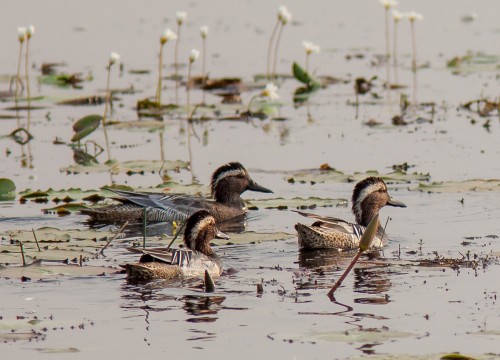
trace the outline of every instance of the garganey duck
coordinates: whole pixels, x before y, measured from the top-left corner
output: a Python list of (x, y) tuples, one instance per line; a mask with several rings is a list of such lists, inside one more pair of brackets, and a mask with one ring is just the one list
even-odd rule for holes
[(142, 221), (144, 214), (144, 208), (146, 208), (147, 222), (184, 221), (191, 214), (200, 209), (208, 210), (218, 222), (229, 220), (244, 215), (247, 211), (245, 203), (241, 197), (242, 193), (248, 190), (266, 193), (272, 193), (272, 191), (258, 184), (252, 179), (243, 165), (238, 162), (231, 162), (217, 168), (212, 175), (210, 187), (213, 200), (192, 195), (137, 192), (133, 192), (109, 189), (122, 197), (117, 199), (121, 204), (92, 209), (83, 209), (82, 213), (89, 215), (92, 222), (107, 222)]
[(187, 221), (184, 233), (184, 243), (187, 249), (130, 249), (136, 252), (140, 252), (143, 254), (138, 263), (134, 263), (122, 265), (127, 271), (128, 279), (135, 281), (144, 281), (156, 279), (179, 279), (200, 276), (207, 270), (212, 277), (218, 277), (222, 272), (222, 261), (210, 246), (210, 242), (215, 238), (230, 239), (227, 235), (219, 231), (216, 226), (215, 219), (207, 210), (200, 210), (191, 215)]
[[(380, 209), (385, 206), (406, 207), (405, 203), (392, 199), (388, 193), (386, 184), (380, 177), (369, 177), (357, 183), (353, 191), (352, 198), (352, 211), (355, 217), (356, 223), (354, 224), (341, 219), (329, 217), (324, 217), (311, 213), (297, 212), (301, 215), (319, 220), (310, 225), (306, 225), (299, 223), (295, 224), (295, 228), (298, 233), (298, 238), (299, 248), (304, 250), (311, 249), (336, 249), (340, 251), (354, 249), (358, 248), (360, 239), (366, 227), (374, 216), (379, 213)], [(383, 228), (379, 222), (377, 233), (372, 243), (372, 248), (381, 248), (387, 243), (388, 239)]]

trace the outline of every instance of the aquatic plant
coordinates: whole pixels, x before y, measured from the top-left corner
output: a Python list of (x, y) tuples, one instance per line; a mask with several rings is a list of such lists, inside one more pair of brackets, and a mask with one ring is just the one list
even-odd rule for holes
[(159, 57), (158, 82), (155, 100), (159, 107), (161, 106), (162, 81), (163, 56), (163, 49), (165, 44), (170, 40), (175, 40), (177, 39), (177, 35), (172, 31), (170, 29), (166, 29), (163, 33), (160, 38), (160, 50)]
[(29, 46), (31, 37), (34, 35), (35, 29), (33, 25), (29, 25), (26, 29), (26, 44), (25, 65), (26, 89), (27, 90), (28, 112), (27, 130), (29, 131), (30, 127), (30, 121), (29, 110), (31, 106), (31, 94), (30, 90), (29, 69)]
[(417, 68), (417, 54), (416, 41), (416, 37), (415, 22), (423, 19), (423, 15), (420, 14), (416, 12), (412, 11), (413, 12), (410, 12), (406, 15), (409, 20), (411, 29), (412, 49), (412, 71), (415, 72)]
[(181, 35), (181, 28), (187, 16), (187, 13), (182, 11), (178, 11), (177, 13), (176, 11), (177, 31), (177, 36), (174, 53), (174, 64), (175, 76), (177, 79), (178, 73), (178, 52)]
[(19, 49), (18, 62), (17, 73), (15, 81), (16, 82), (15, 91), (15, 96), (16, 106), (17, 108), (17, 103), (19, 92), (19, 83), (23, 88), (23, 84), (20, 76), (20, 72), (22, 60), (22, 54), (24, 41), (26, 40), (27, 35), (27, 31), (26, 27), (18, 27), (17, 31), (18, 35), (19, 45), (20, 43)]
[(397, 47), (398, 37), (397, 39), (398, 31), (398, 26), (399, 22), (404, 16), (405, 15), (397, 10), (393, 10), (392, 12), (393, 20), (393, 63), (394, 69), (395, 83), (397, 86), (398, 82), (398, 54)]
[(319, 53), (320, 51), (320, 46), (308, 41), (303, 41), (302, 44), (304, 46), (306, 54), (305, 71), (308, 72), (309, 72), (309, 59), (311, 54), (314, 53)]
[(386, 76), (387, 86), (390, 90), (390, 9), (398, 5), (398, 2), (395, 0), (380, 0), (380, 3), (384, 6), (385, 12), (385, 43), (386, 51), (385, 55), (386, 65), (386, 72), (387, 70)]
[(190, 111), (190, 84), (191, 76), (192, 64), (199, 58), (200, 54), (200, 52), (196, 49), (192, 49), (190, 53), (189, 60), (188, 69), (188, 73), (186, 85), (187, 97), (187, 108), (186, 106), (187, 116), (188, 120), (191, 120), (192, 115)]
[(338, 289), (345, 278), (352, 269), (359, 258), (365, 251), (369, 249), (372, 242), (376, 234), (379, 224), (379, 214), (376, 214), (372, 219), (366, 228), (360, 240), (359, 244), (359, 248), (358, 252), (344, 272), (327, 294), (331, 301), (335, 301), (334, 292)]
[(200, 33), (202, 40), (202, 79), (203, 85), (205, 84), (207, 76), (206, 69), (206, 58), (207, 48), (206, 44), (209, 31), (209, 29), (207, 26), (203, 26), (201, 27), (200, 28)]
[(105, 138), (108, 162), (111, 160), (111, 156), (108, 137), (106, 127), (106, 119), (108, 108), (108, 106), (111, 102), (110, 80), (111, 68), (112, 66), (120, 61), (120, 55), (115, 52), (111, 52), (110, 55), (108, 64), (107, 69), (106, 95), (105, 107), (104, 112), (102, 119), (102, 122)]
[(273, 80), (276, 76), (276, 72), (278, 53), (280, 42), (285, 25), (291, 21), (292, 15), (288, 10), (286, 6), (280, 6), (278, 10), (278, 27), (276, 40), (274, 50), (274, 55), (272, 73)]
[(253, 101), (257, 98), (266, 98), (272, 101), (277, 100), (279, 99), (278, 88), (274, 83), (267, 83), (264, 89), (259, 93), (252, 96), (249, 101), (246, 112), (251, 115), (251, 108)]

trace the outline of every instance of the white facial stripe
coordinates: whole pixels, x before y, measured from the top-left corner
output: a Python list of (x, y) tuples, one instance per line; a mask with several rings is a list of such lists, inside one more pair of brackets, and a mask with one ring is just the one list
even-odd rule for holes
[(193, 228), (190, 233), (190, 237), (189, 242), (190, 240), (191, 248), (194, 249), (195, 247), (195, 242), (201, 230), (208, 226), (213, 225), (214, 225), (214, 219), (211, 217), (206, 217), (202, 219), (193, 227)]
[(219, 182), (220, 181), (225, 178), (231, 176), (235, 176), (240, 175), (245, 173), (240, 169), (234, 169), (236, 170), (231, 170), (221, 173), (214, 183), (214, 189), (216, 188)]
[(381, 191), (386, 191), (386, 188), (385, 188), (383, 183), (378, 182), (378, 183), (373, 184), (363, 189), (362, 190), (359, 194), (359, 196), (354, 205), (355, 211), (355, 213), (360, 214), (361, 214), (361, 204), (366, 197), (371, 194), (378, 191), (383, 190)]

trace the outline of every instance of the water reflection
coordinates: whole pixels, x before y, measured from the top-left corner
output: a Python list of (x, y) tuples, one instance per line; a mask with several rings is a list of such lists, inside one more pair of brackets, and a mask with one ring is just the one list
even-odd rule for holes
[(226, 298), (227, 297), (221, 296), (206, 296), (190, 295), (186, 295), (179, 299), (179, 300), (184, 302), (182, 309), (186, 311), (187, 314), (195, 316), (186, 319), (186, 321), (195, 323), (206, 322), (214, 322), (219, 318), (216, 316), (221, 308), (221, 305)]
[(310, 269), (321, 267), (332, 267), (337, 268), (335, 270), (340, 270), (343, 266), (343, 264), (348, 264), (349, 262), (356, 253), (350, 252), (340, 252), (334, 249), (319, 249), (317, 250), (303, 251), (299, 252), (298, 257), (298, 261), (300, 266)]

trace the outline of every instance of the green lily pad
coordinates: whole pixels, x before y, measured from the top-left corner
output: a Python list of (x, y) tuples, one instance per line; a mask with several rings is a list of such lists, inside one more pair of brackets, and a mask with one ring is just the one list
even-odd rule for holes
[(88, 115), (76, 121), (73, 125), (73, 129), (75, 133), (70, 141), (75, 142), (79, 141), (90, 134), (98, 128), (102, 120), (102, 116), (98, 115)]
[(11, 200), (15, 198), (15, 193), (16, 187), (13, 181), (9, 179), (5, 178), (0, 178), (0, 200)]

